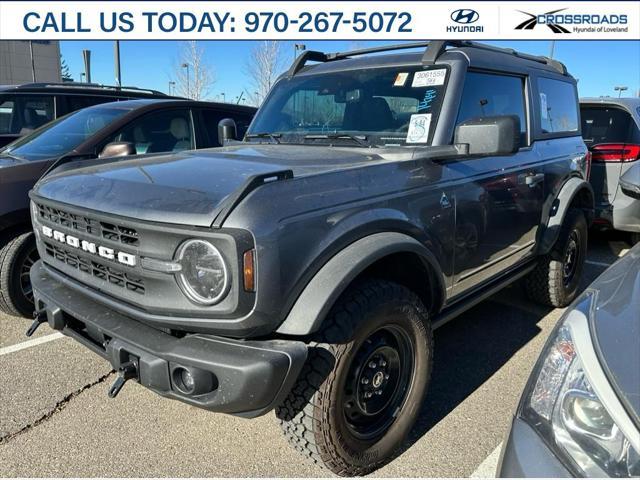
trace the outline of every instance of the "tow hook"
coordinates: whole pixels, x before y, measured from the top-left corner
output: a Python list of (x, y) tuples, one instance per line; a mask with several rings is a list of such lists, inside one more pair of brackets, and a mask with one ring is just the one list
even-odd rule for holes
[(47, 317), (46, 310), (45, 308), (34, 311), (33, 316), (34, 320), (33, 322), (27, 331), (26, 334), (27, 337), (31, 337), (34, 334), (41, 324), (47, 322)]
[(123, 363), (118, 370), (118, 374), (116, 379), (110, 388), (107, 395), (111, 398), (115, 398), (119, 393), (122, 388), (127, 381), (131, 379), (138, 379), (138, 366), (137, 361), (134, 360)]

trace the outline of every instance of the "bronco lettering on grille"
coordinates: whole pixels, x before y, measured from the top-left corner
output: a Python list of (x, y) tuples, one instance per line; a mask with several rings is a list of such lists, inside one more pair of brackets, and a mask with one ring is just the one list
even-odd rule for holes
[(80, 249), (88, 253), (96, 254), (103, 258), (110, 260), (115, 260), (120, 263), (132, 267), (136, 265), (136, 256), (128, 253), (116, 251), (111, 248), (95, 244), (95, 243), (80, 239), (71, 235), (67, 235), (62, 232), (53, 229), (47, 226), (42, 226), (42, 232), (46, 237), (51, 238), (59, 242), (67, 245), (73, 248)]

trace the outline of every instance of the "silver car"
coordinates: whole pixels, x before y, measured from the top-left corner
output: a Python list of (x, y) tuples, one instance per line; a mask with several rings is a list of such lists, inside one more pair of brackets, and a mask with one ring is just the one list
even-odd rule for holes
[(503, 449), (498, 471), (500, 477), (559, 477), (576, 476), (599, 477), (640, 477), (640, 245), (636, 245), (632, 250), (597, 279), (568, 309), (551, 335), (529, 379)]
[(590, 181), (594, 190), (596, 209), (596, 216), (594, 226), (604, 229), (612, 229), (630, 232), (630, 239), (633, 244), (640, 242), (640, 200), (625, 195), (619, 187), (619, 179), (629, 169), (640, 162), (640, 98), (620, 98), (603, 97), (580, 99), (583, 138), (592, 155), (592, 164)]

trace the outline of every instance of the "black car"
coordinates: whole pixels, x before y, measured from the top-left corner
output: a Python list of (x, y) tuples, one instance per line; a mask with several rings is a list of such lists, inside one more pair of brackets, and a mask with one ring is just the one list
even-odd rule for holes
[[(241, 142), (216, 149), (128, 160), (56, 173), (41, 180), (31, 192), (32, 219), (41, 260), (30, 270), (38, 314), (30, 332), (45, 321), (110, 361), (119, 374), (109, 393), (114, 397), (129, 378), (162, 395), (210, 410), (252, 417), (274, 410), (288, 440), (306, 457), (340, 475), (364, 475), (399, 455), (423, 407), (433, 362), (433, 330), (517, 279), (524, 279), (530, 297), (546, 305), (565, 306), (575, 298), (586, 254), (588, 229), (594, 210), (592, 189), (587, 180), (588, 151), (581, 137), (576, 80), (555, 60), (474, 43), (437, 41), (419, 44), (422, 51), (381, 55), (366, 54), (417, 47), (409, 44), (333, 54), (305, 51), (275, 84)], [(228, 121), (224, 137), (236, 137)]]
[(159, 91), (142, 89), (131, 87), (117, 87), (85, 83), (67, 82), (63, 83), (33, 83), (18, 85), (0, 85), (0, 148), (47, 123), (68, 113), (90, 106), (102, 103), (139, 98), (172, 98)]
[(255, 108), (228, 104), (169, 99), (147, 99), (112, 102), (83, 109), (51, 122), (0, 150), (0, 310), (13, 315), (31, 316), (33, 312), (32, 294), (28, 271), (38, 257), (29, 221), (28, 192), (39, 178), (48, 170), (61, 164), (66, 168), (79, 162), (90, 163), (99, 158), (140, 154), (155, 154), (219, 146), (218, 123), (225, 118), (233, 119), (240, 129), (246, 130), (255, 112)]

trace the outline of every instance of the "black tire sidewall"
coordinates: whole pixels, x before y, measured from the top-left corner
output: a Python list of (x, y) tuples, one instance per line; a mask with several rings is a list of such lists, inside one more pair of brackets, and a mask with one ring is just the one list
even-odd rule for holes
[(33, 304), (24, 294), (21, 287), (20, 278), (22, 267), (30, 252), (36, 248), (35, 243), (35, 237), (32, 232), (28, 232), (16, 238), (17, 243), (15, 252), (11, 252), (4, 260), (1, 273), (5, 281), (8, 299), (14, 309), (21, 314), (25, 316), (30, 317), (33, 310)]
[[(368, 471), (375, 469), (377, 464), (385, 463), (395, 456), (402, 447), (417, 419), (429, 381), (432, 362), (432, 347), (431, 338), (420, 312), (414, 306), (394, 302), (384, 305), (378, 305), (360, 326), (356, 326), (354, 338), (345, 353), (338, 358), (335, 367), (335, 379), (328, 393), (333, 407), (327, 420), (326, 431), (334, 437), (332, 442), (338, 448), (340, 456), (352, 465), (364, 467)], [(348, 373), (359, 348), (370, 335), (380, 328), (391, 325), (401, 328), (407, 333), (413, 344), (414, 352), (414, 361), (411, 381), (398, 417), (381, 438), (373, 443), (367, 443), (353, 436), (346, 424), (343, 412), (341, 399)]]
[[(565, 228), (562, 229), (558, 244), (557, 254), (559, 267), (556, 272), (558, 276), (557, 282), (562, 290), (562, 303), (566, 305), (572, 301), (577, 295), (580, 282), (584, 268), (588, 244), (588, 227), (583, 213), (578, 210), (569, 210), (565, 224)], [(576, 268), (571, 281), (568, 286), (564, 284), (563, 269), (566, 256), (566, 252), (570, 242), (571, 233), (575, 231), (577, 233), (579, 245), (578, 246), (578, 256)]]

